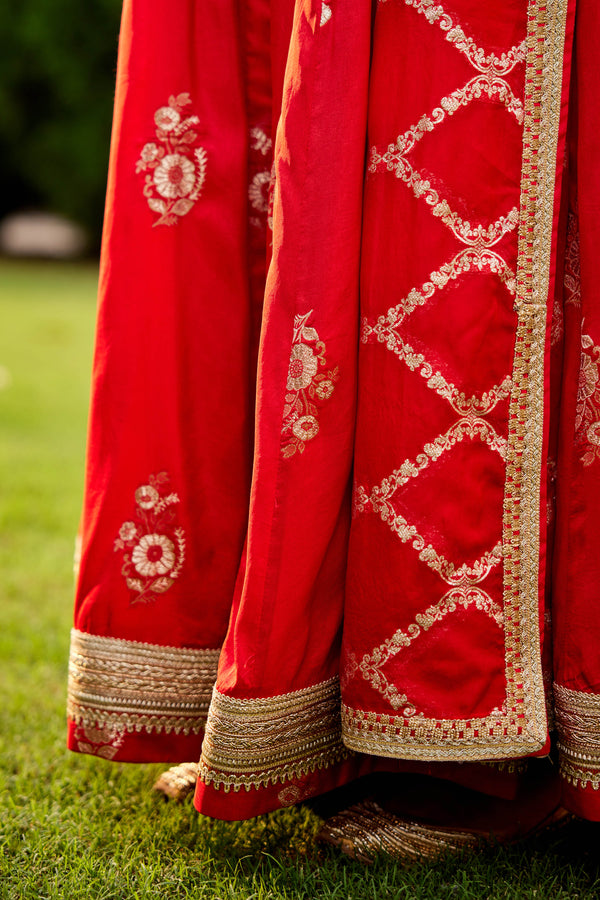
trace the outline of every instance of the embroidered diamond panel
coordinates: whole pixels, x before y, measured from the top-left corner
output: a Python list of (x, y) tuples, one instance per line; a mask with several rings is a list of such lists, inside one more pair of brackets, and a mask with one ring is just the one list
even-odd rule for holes
[[(494, 33), (477, 34), (479, 18), (473, 4), (459, 0), (450, 7), (430, 0), (379, 0), (374, 41), (383, 47), (392, 31), (406, 33), (407, 57), (392, 71), (373, 70), (365, 210), (368, 223), (363, 240), (361, 350), (362, 370), (380, 371), (381, 394), (375, 397), (360, 391), (351, 554), (361, 554), (377, 567), (367, 585), (351, 572), (348, 581), (348, 617), (344, 638), (346, 670), (343, 676), (346, 736), (354, 735), (376, 716), (381, 741), (391, 741), (393, 729), (386, 730), (387, 713), (413, 741), (419, 729), (438, 728), (477, 740), (507, 716), (503, 592), (503, 513), (515, 344), (519, 207), (524, 109), (525, 20), (509, 34), (500, 23)], [(352, 612), (369, 594), (377, 604), (380, 569), (399, 580), (388, 613), (361, 631)], [(459, 683), (471, 706), (445, 705), (456, 713), (456, 721), (436, 722), (443, 705), (433, 700)], [(376, 212), (396, 205), (395, 232), (382, 231)], [(414, 433), (426, 438), (415, 453)], [(347, 741), (356, 749), (369, 749), (366, 743)], [(394, 542), (382, 538), (382, 528), (390, 531)]]

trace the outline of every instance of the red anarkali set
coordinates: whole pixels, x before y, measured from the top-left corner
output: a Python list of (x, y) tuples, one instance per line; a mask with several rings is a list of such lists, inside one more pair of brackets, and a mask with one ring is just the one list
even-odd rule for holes
[(600, 9), (593, 0), (240, 0), (200, 5), (192, 0), (126, 0), (123, 15), (100, 286), (101, 290), (68, 707), (70, 748), (118, 761), (200, 761), (195, 806), (207, 815), (236, 820), (295, 803), (375, 771), (429, 774), (502, 795), (518, 760), (547, 755), (555, 732), (565, 807), (589, 819), (600, 819), (600, 525), (600, 291), (596, 274), (600, 203), (600, 77), (595, 58)]

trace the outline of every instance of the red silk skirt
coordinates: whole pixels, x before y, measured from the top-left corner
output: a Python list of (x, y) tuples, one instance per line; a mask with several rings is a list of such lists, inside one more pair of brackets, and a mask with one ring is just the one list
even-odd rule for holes
[(565, 806), (590, 819), (600, 819), (600, 525), (600, 291), (595, 271), (600, 199), (600, 78), (595, 60), (600, 14), (593, 0), (296, 0), (225, 0), (220, 4), (126, 0), (123, 16), (100, 284), (100, 299), (68, 704), (70, 748), (119, 761), (200, 761), (196, 805), (202, 813), (226, 819), (244, 818), (312, 796), (374, 771), (428, 773), (501, 794), (497, 776), (530, 757), (559, 754)]

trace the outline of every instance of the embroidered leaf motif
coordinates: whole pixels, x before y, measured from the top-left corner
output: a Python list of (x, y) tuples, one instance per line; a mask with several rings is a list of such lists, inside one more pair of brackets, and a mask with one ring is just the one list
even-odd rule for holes
[(317, 331), (312, 327), (304, 327), (302, 330), (302, 336), (304, 340), (315, 342), (319, 342), (319, 337)]
[(181, 107), (190, 103), (191, 103), (191, 98), (189, 92), (180, 93), (176, 98), (170, 96), (169, 103), (176, 107)]
[(154, 198), (149, 198), (148, 203), (149, 207), (154, 211), (162, 214), (166, 213), (167, 209), (166, 201)]

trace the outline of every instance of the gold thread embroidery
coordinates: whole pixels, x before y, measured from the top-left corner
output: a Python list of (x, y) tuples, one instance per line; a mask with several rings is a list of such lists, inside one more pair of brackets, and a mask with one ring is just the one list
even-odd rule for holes
[(579, 223), (577, 214), (570, 212), (568, 218), (564, 281), (565, 293), (565, 304), (579, 306), (581, 305), (581, 276), (580, 253)]
[(264, 229), (267, 224), (271, 186), (271, 175), (272, 141), (264, 129), (258, 125), (250, 128), (250, 180), (248, 190), (248, 199), (253, 214), (250, 215), (249, 221), (252, 226), (259, 229)]
[(320, 26), (322, 27), (331, 19), (332, 13), (331, 5), (323, 0), (321, 9)]
[(508, 711), (522, 716), (530, 750), (540, 749), (546, 741), (547, 726), (544, 684), (540, 645), (539, 596), (540, 533), (545, 524), (541, 521), (542, 457), (544, 430), (544, 407), (546, 311), (550, 276), (556, 170), (567, 4), (564, 0), (530, 0), (528, 14), (525, 116), (518, 254), (516, 307), (518, 318), (513, 371), (513, 386), (509, 415), (509, 443), (504, 503), (503, 543), (504, 549), (504, 612), (506, 620), (514, 624), (505, 630), (505, 650)]
[(180, 575), (185, 557), (185, 536), (182, 527), (173, 527), (174, 517), (173, 506), (180, 502), (178, 495), (168, 491), (168, 473), (162, 472), (157, 475), (151, 475), (147, 482), (135, 491), (136, 508), (135, 521), (128, 520), (121, 526), (118, 537), (114, 543), (114, 551), (123, 551), (123, 564), (121, 572), (129, 589), (137, 594), (131, 604), (151, 601), (169, 589)]
[(564, 291), (562, 297), (560, 291), (556, 289), (553, 311), (551, 334), (551, 346), (556, 346), (562, 338), (564, 333), (564, 312), (563, 305), (581, 306), (580, 261), (578, 214), (570, 211), (568, 217), (563, 284)]
[(274, 210), (276, 179), (276, 169), (274, 161), (271, 167), (268, 195), (267, 222), (267, 226), (271, 233), (273, 232)]
[[(204, 727), (212, 690), (216, 678), (219, 650), (178, 648), (96, 636), (73, 629), (69, 667), (68, 716), (91, 735), (90, 728), (101, 729), (95, 734), (114, 735), (132, 731), (200, 733)], [(91, 736), (83, 739), (90, 743), (99, 743)]]
[(595, 790), (600, 789), (600, 695), (571, 689), (555, 683), (554, 690), (556, 725), (559, 737), (558, 745), (561, 776), (575, 787), (585, 788), (589, 785)]
[(487, 717), (464, 719), (430, 719), (419, 713), (413, 716), (393, 715), (361, 710), (342, 704), (342, 725), (345, 744), (353, 750), (388, 757), (432, 761), (476, 761), (484, 759), (498, 759), (525, 755), (531, 746), (531, 738), (526, 732), (526, 724), (519, 714), (512, 715), (505, 708), (493, 710)]
[[(406, 694), (400, 692), (396, 686), (390, 682), (382, 671), (382, 667), (402, 650), (407, 647), (423, 633), (429, 631), (432, 626), (460, 608), (467, 609), (472, 605), (489, 616), (501, 628), (503, 624), (503, 617), (501, 609), (486, 592), (474, 586), (466, 574), (463, 578), (465, 583), (448, 591), (439, 601), (415, 617), (415, 621), (404, 630), (398, 629), (391, 638), (387, 639), (370, 653), (364, 655), (358, 669), (365, 680), (386, 699), (395, 710), (403, 706), (402, 715), (407, 717), (414, 716), (417, 712), (415, 706), (409, 700)], [(485, 578), (497, 559), (487, 567), (479, 580)]]
[(297, 452), (303, 453), (307, 443), (315, 438), (319, 431), (318, 408), (332, 396), (339, 377), (338, 366), (325, 372), (319, 372), (320, 368), (326, 368), (326, 345), (320, 340), (316, 329), (308, 324), (313, 312), (311, 309), (307, 314), (295, 316), (293, 337), (287, 381), (282, 431), (283, 441), (281, 451), (284, 457), (289, 458)]
[(379, 317), (376, 323), (372, 325), (364, 318), (361, 339), (365, 344), (371, 335), (376, 335), (379, 340), (384, 340), (380, 335), (387, 335), (387, 330), (392, 331), (400, 326), (404, 320), (408, 316), (419, 306), (424, 306), (436, 291), (442, 290), (452, 281), (471, 271), (488, 271), (497, 275), (512, 296), (516, 291), (516, 276), (500, 255), (486, 248), (480, 249), (471, 247), (460, 252), (449, 262), (430, 274), (430, 281), (423, 284), (420, 289), (413, 288), (399, 304), (389, 309), (385, 317)]
[(256, 126), (250, 130), (251, 145), (251, 149), (257, 151), (264, 156), (268, 156), (272, 150), (272, 141), (263, 128)]
[(136, 166), (136, 173), (146, 172), (144, 192), (151, 210), (160, 216), (152, 225), (174, 225), (183, 216), (190, 212), (201, 193), (206, 177), (207, 155), (205, 149), (197, 145), (199, 118), (195, 115), (185, 117), (184, 109), (192, 102), (189, 93), (182, 93), (176, 96), (169, 96), (168, 105), (157, 110), (154, 117), (157, 142), (145, 143)]
[[(251, 206), (259, 213), (265, 216), (268, 210), (268, 197), (270, 181), (270, 171), (262, 171), (255, 174), (252, 179), (248, 191), (248, 195)], [(261, 224), (260, 219), (257, 224)]]
[(384, 810), (375, 801), (367, 800), (344, 809), (327, 819), (319, 832), (318, 839), (339, 848), (347, 855), (364, 863), (373, 863), (378, 855), (383, 853), (404, 863), (427, 860), (432, 861), (442, 856), (476, 848), (481, 838), (473, 833), (435, 827), (401, 818)]
[[(486, 228), (463, 222), (422, 176), (415, 172), (405, 156), (419, 139), (462, 105), (476, 99), (473, 83), (444, 99), (430, 117), (426, 116), (385, 151), (371, 150), (370, 171), (394, 171), (418, 197), (422, 197), (462, 243), (471, 244), (480, 252), (489, 248), (519, 223), (517, 279), (504, 278), (510, 293), (516, 293), (515, 306), (518, 318), (512, 379), (510, 383), (509, 439), (504, 448), (507, 459), (503, 525), (504, 591), (505, 638), (506, 704), (483, 718), (467, 720), (436, 720), (420, 715), (396, 716), (354, 709), (344, 704), (342, 713), (344, 741), (351, 749), (380, 755), (429, 760), (508, 758), (539, 750), (546, 740), (546, 719), (539, 635), (538, 595), (540, 514), (539, 510), (543, 415), (545, 317), (550, 267), (556, 155), (562, 83), (562, 64), (567, 4), (564, 0), (529, 0), (527, 41), (503, 55), (504, 75), (522, 58), (525, 46), (527, 95), (524, 107), (512, 102), (512, 91), (495, 82), (497, 61), (463, 43), (464, 32), (454, 26), (442, 7), (427, 0), (404, 0), (432, 22), (437, 21), (475, 67), (488, 66), (487, 86), (481, 83), (481, 92), (500, 101), (518, 119), (525, 117), (520, 211), (517, 218), (514, 210)], [(397, 322), (427, 300), (438, 286), (432, 276), (431, 283), (416, 291), (374, 323), (363, 322), (363, 340), (375, 336), (406, 361), (415, 355), (394, 330)], [(402, 540), (416, 539), (418, 552), (428, 549), (424, 561), (437, 558), (407, 521), (382, 504), (380, 508)], [(431, 388), (451, 401), (452, 387), (430, 367), (422, 372)], [(379, 498), (360, 487), (357, 492), (357, 511), (362, 511)], [(441, 286), (454, 276), (460, 254), (445, 266)], [(415, 709), (398, 690), (396, 701), (411, 713)], [(408, 467), (398, 478), (415, 477), (421, 469)], [(418, 460), (426, 467), (434, 456), (424, 453)], [(356, 659), (348, 660), (353, 675), (361, 668)], [(422, 355), (411, 368), (428, 365)], [(445, 445), (446, 436), (429, 446)], [(385, 478), (379, 489), (387, 490)]]
[[(419, 13), (425, 16), (431, 25), (437, 22), (441, 30), (445, 32), (445, 40), (455, 45), (459, 51), (465, 55), (473, 67), (484, 74), (503, 75), (509, 73), (517, 63), (525, 60), (526, 41), (522, 41), (500, 56), (493, 54), (486, 54), (485, 50), (476, 44), (472, 38), (466, 36), (463, 30), (460, 26), (455, 25), (451, 17), (444, 9), (438, 0), (404, 0), (406, 5), (412, 7)], [(389, 0), (380, 0), (381, 3)]]
[(581, 356), (575, 420), (575, 443), (581, 453), (581, 460), (584, 466), (588, 466), (600, 457), (600, 346), (595, 345), (590, 335), (582, 334), (581, 339)]
[(124, 741), (125, 731), (114, 724), (102, 727), (92, 727), (84, 728), (80, 726), (76, 727), (74, 736), (77, 741), (77, 748), (79, 752), (97, 756), (106, 759), (113, 759)]
[(218, 789), (235, 790), (257, 788), (287, 781), (332, 765), (350, 755), (340, 740), (340, 699), (338, 678), (333, 678), (319, 684), (287, 694), (263, 699), (240, 700), (223, 695), (215, 688), (210, 708), (199, 768), (201, 781)]

